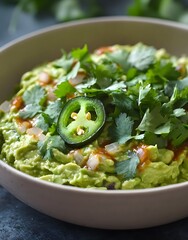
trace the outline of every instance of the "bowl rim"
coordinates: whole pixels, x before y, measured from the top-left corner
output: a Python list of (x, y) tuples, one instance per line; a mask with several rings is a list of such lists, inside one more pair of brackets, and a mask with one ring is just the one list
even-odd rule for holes
[[(66, 28), (75, 27), (75, 26), (92, 24), (99, 23), (111, 22), (144, 23), (157, 25), (161, 25), (167, 27), (188, 31), (188, 26), (185, 24), (172, 21), (168, 20), (163, 20), (155, 18), (143, 17), (118, 16), (109, 16), (107, 17), (101, 17), (93, 18), (78, 20), (71, 21), (69, 22), (56, 24), (36, 30), (15, 39), (7, 43), (0, 47), (0, 54), (12, 47), (31, 38), (36, 37), (48, 32), (55, 31), (59, 29)], [(22, 178), (26, 178), (28, 181), (33, 182), (41, 186), (54, 188), (61, 191), (65, 190), (67, 191), (80, 192), (89, 194), (106, 195), (126, 195), (133, 196), (131, 195), (154, 194), (160, 192), (172, 191), (176, 189), (182, 189), (188, 186), (188, 181), (186, 182), (177, 183), (164, 186), (143, 189), (121, 190), (109, 190), (93, 188), (84, 188), (73, 186), (63, 185), (56, 183), (46, 181), (30, 175), (20, 171), (16, 169), (7, 163), (0, 159), (0, 168), (6, 169), (9, 172), (16, 176), (17, 175)]]
[(42, 29), (35, 30), (22, 36), (17, 37), (16, 39), (12, 40), (9, 42), (0, 47), (0, 53), (13, 46), (29, 39), (30, 38), (36, 37), (45, 33), (58, 30), (58, 29), (74, 27), (75, 26), (92, 24), (104, 22), (121, 22), (142, 23), (158, 25), (180, 29), (188, 31), (188, 25), (182, 23), (169, 20), (165, 20), (156, 18), (147, 17), (127, 16), (103, 16), (101, 17), (97, 17), (89, 18), (78, 20), (74, 20), (67, 22), (54, 24), (54, 25), (41, 28)]

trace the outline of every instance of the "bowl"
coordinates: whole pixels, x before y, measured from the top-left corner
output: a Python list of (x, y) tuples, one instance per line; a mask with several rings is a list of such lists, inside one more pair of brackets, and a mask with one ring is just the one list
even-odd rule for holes
[[(34, 178), (15, 169), (0, 160), (0, 184), (21, 201), (35, 209), (45, 214), (64, 221), (84, 226), (97, 228), (110, 229), (131, 229), (151, 227), (172, 222), (188, 216), (188, 182), (181, 183), (168, 186), (138, 190), (106, 190), (84, 189), (75, 187), (59, 185)], [(91, 50), (103, 46), (115, 44), (133, 44), (140, 42), (160, 48), (164, 48), (170, 53), (176, 55), (188, 54), (188, 49), (187, 45), (188, 37), (188, 27), (173, 22), (142, 18), (120, 17), (106, 17), (72, 22), (58, 25), (41, 30), (21, 38), (6, 45), (0, 49), (0, 101), (7, 99), (12, 93), (22, 74), (38, 64), (52, 60), (60, 56), (60, 51), (62, 48), (68, 51), (73, 48), (82, 47), (86, 42)]]

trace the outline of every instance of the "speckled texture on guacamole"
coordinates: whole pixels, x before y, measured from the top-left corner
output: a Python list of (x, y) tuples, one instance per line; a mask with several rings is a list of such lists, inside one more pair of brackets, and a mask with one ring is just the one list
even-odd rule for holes
[[(156, 187), (188, 181), (188, 149), (187, 145), (188, 135), (188, 58), (184, 57), (178, 58), (170, 55), (163, 49), (159, 49), (139, 43), (133, 46), (123, 46), (117, 45), (100, 48), (90, 54), (86, 45), (82, 48), (73, 50), (69, 53), (64, 52), (62, 57), (49, 63), (40, 66), (24, 74), (20, 83), (20, 89), (11, 100), (3, 102), (0, 106), (0, 158), (15, 168), (23, 172), (46, 181), (85, 188), (112, 189), (136, 189)], [(60, 117), (67, 102), (81, 96), (97, 103), (96, 99), (101, 102), (105, 110), (105, 122), (100, 131), (85, 143), (81, 143), (80, 139), (84, 139), (85, 134), (89, 135), (99, 117), (95, 112), (95, 108), (89, 107), (82, 108), (83, 102), (77, 112), (73, 110), (67, 118), (67, 129), (71, 131), (73, 141), (78, 138), (77, 145), (73, 145), (64, 138), (58, 129), (61, 128)], [(96, 133), (99, 124), (96, 124)], [(79, 120), (81, 113), (83, 117)], [(78, 125), (74, 124), (78, 120)]]

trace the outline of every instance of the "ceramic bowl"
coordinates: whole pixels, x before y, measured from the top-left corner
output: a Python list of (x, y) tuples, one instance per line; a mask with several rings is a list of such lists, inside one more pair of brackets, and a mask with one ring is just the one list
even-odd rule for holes
[[(128, 229), (143, 228), (160, 225), (181, 219), (188, 216), (188, 182), (168, 186), (149, 189), (137, 190), (99, 190), (83, 189), (75, 187), (64, 186), (40, 180), (25, 174), (9, 166), (0, 159), (0, 184), (15, 196), (26, 204), (41, 212), (58, 219), (83, 226), (108, 229)], [(115, 44), (133, 44), (140, 42), (160, 48), (165, 48), (169, 53), (177, 55), (188, 54), (188, 27), (171, 22), (151, 19), (122, 17), (110, 17), (106, 18), (101, 18), (77, 21), (53, 26), (26, 36), (10, 43), (0, 49), (0, 101), (7, 99), (12, 93), (22, 74), (38, 64), (52, 60), (60, 56), (62, 48), (68, 51), (74, 48), (81, 47), (86, 43), (91, 51), (96, 48), (103, 46)]]

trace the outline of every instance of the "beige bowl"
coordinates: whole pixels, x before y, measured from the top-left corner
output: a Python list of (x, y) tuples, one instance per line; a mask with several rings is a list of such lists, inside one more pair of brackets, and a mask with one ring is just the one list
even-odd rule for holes
[[(94, 190), (82, 189), (74, 187), (63, 186), (39, 180), (16, 170), (0, 160), (0, 184), (16, 197), (25, 203), (41, 212), (61, 220), (85, 226), (109, 229), (129, 229), (151, 227), (171, 222), (188, 216), (188, 183), (184, 183), (152, 189), (138, 190)], [(142, 42), (160, 48), (165, 48), (172, 54), (180, 55), (184, 54), (188, 54), (188, 27), (171, 22), (150, 19), (122, 17), (112, 17), (108, 18), (101, 18), (74, 22), (63, 24), (48, 28), (12, 42), (0, 49), (0, 101), (7, 99), (13, 91), (21, 76), (24, 72), (41, 63), (60, 57), (60, 49), (64, 49), (68, 51), (79, 46), (81, 48), (86, 42), (91, 50), (101, 46), (116, 44), (134, 44), (138, 42)]]

